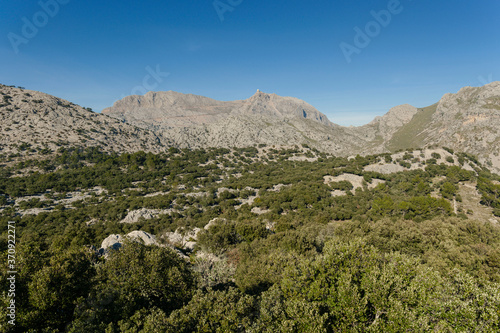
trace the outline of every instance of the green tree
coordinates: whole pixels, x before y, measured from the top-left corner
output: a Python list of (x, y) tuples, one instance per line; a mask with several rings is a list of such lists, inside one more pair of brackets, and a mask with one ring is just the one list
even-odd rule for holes
[(76, 312), (76, 319), (73, 323), (72, 331), (103, 331), (111, 323), (117, 323), (134, 315), (138, 310), (158, 308), (168, 314), (173, 310), (181, 307), (191, 298), (195, 285), (195, 278), (187, 263), (170, 249), (133, 243), (125, 243), (120, 250), (111, 252), (109, 258), (99, 267), (95, 285), (88, 298), (82, 299)]
[[(26, 331), (64, 331), (66, 326), (72, 321), (77, 299), (87, 295), (93, 277), (95, 273), (93, 266), (93, 254), (86, 249), (80, 249), (70, 248), (60, 252), (43, 251), (38, 247), (34, 247), (27, 244), (18, 247), (18, 273), (16, 281), (16, 301), (17, 309), (15, 330), (19, 332)], [(6, 298), (2, 298), (2, 311), (6, 308), (5, 304)], [(3, 313), (0, 322), (4, 325), (4, 318)]]
[(445, 198), (451, 200), (452, 200), (455, 195), (456, 195), (457, 189), (455, 185), (449, 182), (445, 182), (441, 185), (440, 189), (441, 195)]

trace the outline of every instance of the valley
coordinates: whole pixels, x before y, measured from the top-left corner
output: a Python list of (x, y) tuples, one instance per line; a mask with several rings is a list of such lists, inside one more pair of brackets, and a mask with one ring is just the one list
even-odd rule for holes
[[(400, 331), (474, 331), (479, 327), (491, 333), (500, 327), (500, 177), (497, 171), (496, 106), (499, 83), (480, 88), (466, 88), (425, 109), (402, 105), (362, 127), (340, 127), (303, 101), (260, 92), (246, 101), (220, 102), (203, 97), (169, 92), (130, 96), (101, 114), (52, 96), (20, 88), (2, 86), (0, 158), (0, 250), (9, 251), (8, 225), (16, 227), (17, 303), (17, 330), (40, 332), (165, 332)], [(8, 290), (6, 272), (2, 271), (2, 290)], [(7, 296), (2, 294), (2, 311), (6, 311)], [(4, 328), (8, 317), (3, 312), (0, 322)]]

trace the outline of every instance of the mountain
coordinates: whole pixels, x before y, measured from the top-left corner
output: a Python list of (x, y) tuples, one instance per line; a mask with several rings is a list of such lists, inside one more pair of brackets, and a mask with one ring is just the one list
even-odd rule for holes
[(273, 145), (291, 145), (305, 143), (320, 150), (342, 155), (379, 153), (411, 148), (434, 146), (443, 146), (477, 155), (494, 166), (500, 167), (500, 132), (500, 82), (494, 82), (483, 87), (465, 87), (455, 94), (447, 94), (436, 104), (421, 109), (407, 104), (394, 107), (384, 116), (376, 118), (367, 125), (356, 127), (343, 127), (331, 123), (326, 116), (299, 99), (258, 92), (247, 100), (226, 102), (220, 102), (205, 97), (168, 92), (149, 93), (144, 96), (130, 96), (116, 103), (113, 107), (107, 109), (102, 112), (141, 127), (157, 130), (181, 147), (202, 147), (215, 146), (230, 147), (261, 143)]
[(62, 99), (44, 93), (7, 86), (0, 84), (0, 94), (2, 95), (0, 103), (0, 153), (17, 153), (22, 152), (28, 154), (39, 152), (45, 149), (56, 150), (60, 147), (69, 146), (90, 147), (97, 146), (106, 151), (124, 152), (144, 150), (154, 152), (163, 151), (169, 142), (153, 132), (128, 124), (102, 114), (96, 113)]
[(463, 88), (456, 94), (447, 94), (436, 104), (421, 109), (407, 104), (394, 107), (389, 112), (366, 125), (355, 127), (344, 127), (333, 124), (326, 116), (307, 103), (296, 98), (280, 96), (259, 91), (249, 99), (236, 101), (223, 102), (200, 96), (171, 92), (150, 92), (143, 96), (129, 96), (115, 103), (112, 107), (105, 109), (103, 113), (131, 124), (156, 131), (169, 138), (176, 146), (193, 148), (214, 146), (225, 147), (241, 147), (254, 144), (285, 145), (306, 144), (320, 150), (340, 155), (383, 153), (404, 149), (439, 145), (474, 154), (500, 167), (498, 153), (500, 146), (500, 82), (494, 82), (483, 87), (474, 88), (470, 87)]
[(360, 152), (366, 154), (377, 152), (392, 152), (402, 149), (437, 146), (448, 147), (458, 151), (470, 153), (478, 156), (480, 160), (500, 170), (500, 82), (494, 82), (482, 87), (465, 87), (455, 94), (447, 93), (436, 103), (430, 106), (422, 108), (416, 108), (409, 105), (404, 105), (393, 108), (384, 117), (378, 117), (369, 124), (355, 128), (355, 132), (368, 138), (370, 138)]
[(258, 91), (251, 97), (245, 100), (229, 101), (218, 101), (205, 97), (168, 91), (169, 92), (150, 92), (143, 96), (127, 96), (102, 112), (107, 115), (146, 129), (154, 130), (170, 140), (177, 146), (185, 148), (218, 147), (243, 147), (255, 144), (286, 146), (301, 144), (307, 144), (321, 150), (343, 155), (365, 144), (364, 139), (360, 138), (350, 129), (333, 124), (326, 116), (309, 104), (299, 99), (291, 97), (283, 97)]
[(411, 120), (394, 133), (391, 139), (387, 141), (387, 149), (405, 148), (409, 146), (427, 146), (432, 145), (447, 146), (456, 150), (471, 153), (484, 158), (488, 157), (494, 165), (500, 165), (500, 82), (494, 82), (482, 87), (465, 87), (455, 94), (447, 94), (437, 103), (424, 109), (420, 109)]
[(206, 97), (189, 94), (183, 94), (171, 91), (163, 92), (149, 92), (143, 96), (128, 96), (118, 101), (111, 107), (103, 110), (102, 113), (109, 115), (146, 128), (170, 128), (212, 124), (232, 116), (261, 116), (284, 120), (298, 118), (312, 120), (328, 126), (332, 125), (326, 116), (307, 103), (299, 99), (291, 97), (282, 97), (275, 94), (267, 94), (258, 90), (253, 96), (248, 99), (239, 101), (219, 101)]
[(2, 124), (1, 133), (1, 147), (4, 152), (17, 150), (13, 145), (31, 144), (39, 148), (50, 145), (51, 150), (61, 145), (103, 146), (105, 150), (121, 152), (142, 150), (156, 152), (162, 151), (170, 145), (181, 148), (232, 147), (244, 147), (260, 144), (283, 146), (306, 145), (319, 150), (341, 156), (362, 155), (397, 151), (403, 149), (437, 146), (444, 146), (476, 155), (484, 162), (500, 170), (500, 82), (494, 82), (482, 87), (465, 87), (455, 94), (446, 94), (436, 103), (428, 107), (418, 108), (407, 104), (394, 107), (384, 115), (363, 126), (345, 127), (334, 124), (322, 113), (309, 104), (297, 98), (279, 96), (258, 91), (248, 99), (232, 101), (218, 101), (207, 97), (173, 92), (149, 92), (143, 96), (128, 96), (98, 114), (58, 98), (42, 93), (4, 86), (0, 87), (3, 99), (0, 109)]

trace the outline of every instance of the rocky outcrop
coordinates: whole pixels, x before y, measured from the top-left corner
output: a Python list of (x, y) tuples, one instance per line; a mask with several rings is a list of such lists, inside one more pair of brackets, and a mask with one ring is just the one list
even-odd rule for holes
[(168, 214), (173, 210), (168, 210), (152, 209), (140, 208), (142, 209), (130, 211), (125, 218), (120, 221), (120, 223), (136, 223), (140, 221), (142, 219), (151, 219), (157, 217), (161, 214)]
[(115, 250), (120, 248), (122, 243), (123, 243), (123, 238), (121, 235), (117, 234), (114, 234), (110, 235), (102, 241), (101, 245), (101, 249), (105, 250), (110, 248)]
[(109, 248), (116, 249), (120, 248), (125, 240), (140, 242), (146, 245), (158, 245), (158, 243), (155, 236), (143, 231), (133, 231), (123, 236), (118, 234), (114, 234), (110, 235), (102, 241), (101, 246), (102, 249), (107, 249)]
[(168, 243), (178, 248), (181, 248), (189, 251), (193, 251), (196, 244), (198, 233), (203, 229), (195, 228), (192, 230), (184, 233), (179, 230), (174, 231), (176, 232), (166, 232), (163, 237), (165, 238)]

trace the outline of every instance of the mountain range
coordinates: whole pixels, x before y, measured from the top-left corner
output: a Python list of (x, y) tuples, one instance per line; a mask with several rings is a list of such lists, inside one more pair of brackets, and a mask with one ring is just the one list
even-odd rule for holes
[(196, 95), (173, 92), (149, 92), (142, 96), (134, 95), (123, 98), (99, 114), (59, 98), (39, 92), (2, 85), (0, 90), (3, 100), (0, 105), (0, 147), (3, 153), (23, 151), (33, 154), (46, 148), (53, 150), (65, 145), (90, 146), (99, 146), (108, 151), (124, 152), (141, 150), (155, 152), (163, 151), (172, 146), (182, 148), (227, 147), (242, 147), (260, 144), (286, 146), (305, 144), (312, 148), (342, 156), (391, 152), (402, 149), (441, 146), (477, 155), (481, 160), (496, 168), (500, 168), (500, 82), (494, 82), (482, 87), (465, 87), (455, 94), (447, 93), (436, 103), (428, 107), (418, 108), (407, 104), (394, 107), (384, 115), (363, 126), (345, 127), (337, 125), (311, 105), (297, 98), (280, 96), (259, 91), (246, 100), (220, 101)]

